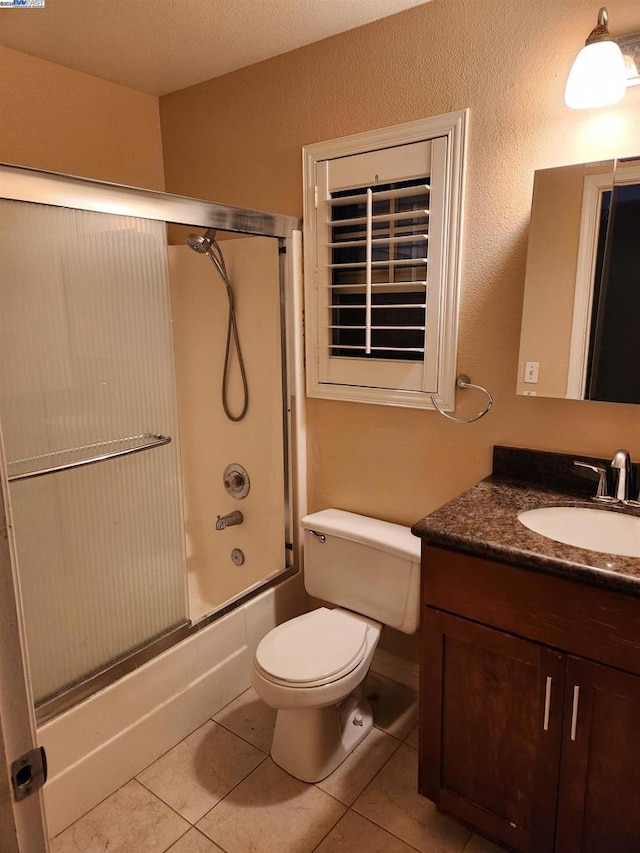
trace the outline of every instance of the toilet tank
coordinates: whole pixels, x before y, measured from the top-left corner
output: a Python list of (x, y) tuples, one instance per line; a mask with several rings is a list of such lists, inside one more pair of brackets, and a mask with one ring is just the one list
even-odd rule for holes
[(412, 535), (408, 527), (336, 509), (326, 509), (302, 518), (304, 533), (304, 573), (305, 587), (309, 594), (373, 619), (408, 634), (415, 632), (419, 625), (420, 563), (420, 540)]

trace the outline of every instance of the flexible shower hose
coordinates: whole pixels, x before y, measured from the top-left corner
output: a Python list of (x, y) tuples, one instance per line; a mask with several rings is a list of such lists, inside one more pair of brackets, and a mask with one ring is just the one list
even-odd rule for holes
[[(216, 240), (212, 240), (210, 247), (207, 253), (224, 282), (226, 289), (229, 307), (226, 344), (222, 386), (222, 403), (225, 414), (229, 420), (237, 422), (243, 419), (248, 409), (249, 401), (249, 392), (237, 326), (235, 312), (233, 288), (227, 272), (223, 254), (221, 248)], [(243, 404), (240, 414), (234, 415), (230, 410), (228, 403), (228, 386), (230, 366), (231, 347), (232, 339), (235, 346), (241, 376), (243, 391)]]

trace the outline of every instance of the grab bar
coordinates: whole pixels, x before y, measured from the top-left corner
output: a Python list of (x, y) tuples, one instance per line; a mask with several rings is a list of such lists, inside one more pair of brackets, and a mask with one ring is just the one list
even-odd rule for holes
[(13, 461), (7, 464), (7, 469), (28, 462), (47, 459), (64, 454), (81, 452), (114, 445), (124, 442), (136, 441), (138, 443), (132, 447), (109, 451), (86, 458), (44, 468), (8, 475), (8, 482), (30, 479), (58, 472), (81, 467), (114, 458), (132, 454), (162, 446), (171, 442), (171, 437), (160, 434), (144, 434), (97, 443), (71, 449), (56, 451), (46, 454)]

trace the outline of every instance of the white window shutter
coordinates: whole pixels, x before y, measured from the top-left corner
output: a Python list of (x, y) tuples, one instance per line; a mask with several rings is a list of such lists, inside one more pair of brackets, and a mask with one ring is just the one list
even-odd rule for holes
[[(373, 150), (348, 151), (342, 156), (314, 157), (313, 153), (324, 143), (306, 149), (306, 199), (310, 199), (309, 172), (313, 177), (313, 204), (305, 206), (308, 395), (410, 406), (432, 407), (431, 394), (443, 400), (444, 363), (451, 374), (451, 353), (443, 360), (443, 351), (455, 345), (455, 324), (443, 316), (458, 300), (447, 293), (447, 264), (449, 257), (447, 203), (451, 188), (451, 139), (446, 135), (378, 146)], [(339, 152), (340, 139), (328, 144)]]

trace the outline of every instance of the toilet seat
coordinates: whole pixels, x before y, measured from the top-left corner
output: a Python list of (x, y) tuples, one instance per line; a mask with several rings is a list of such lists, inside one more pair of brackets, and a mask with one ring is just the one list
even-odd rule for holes
[(369, 626), (366, 621), (338, 609), (332, 610), (323, 607), (288, 621), (275, 628), (263, 638), (256, 651), (255, 663), (262, 675), (270, 681), (290, 687), (310, 687), (319, 686), (338, 680), (355, 669), (364, 657)]

